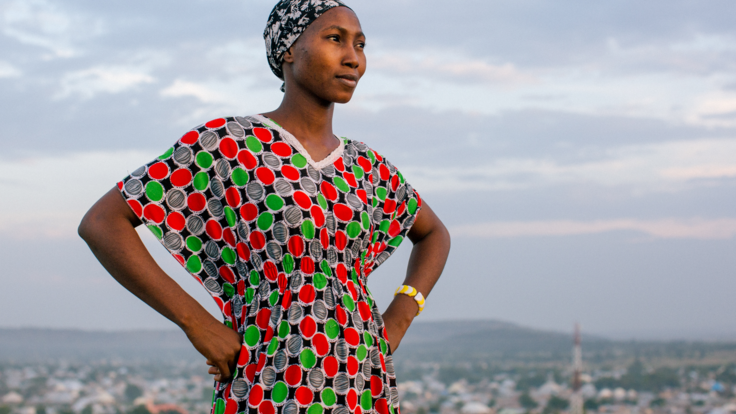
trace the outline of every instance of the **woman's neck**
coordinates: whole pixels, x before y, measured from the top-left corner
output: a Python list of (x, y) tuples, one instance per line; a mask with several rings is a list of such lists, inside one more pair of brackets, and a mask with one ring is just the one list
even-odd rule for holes
[[(318, 153), (331, 152), (338, 145), (333, 133), (332, 124), (335, 103), (322, 101), (314, 96), (310, 96), (299, 89), (293, 90), (287, 89), (281, 104), (276, 110), (262, 114), (272, 119), (297, 138), (304, 147), (311, 153), (310, 148)], [(316, 154), (319, 158), (314, 159), (322, 159)]]

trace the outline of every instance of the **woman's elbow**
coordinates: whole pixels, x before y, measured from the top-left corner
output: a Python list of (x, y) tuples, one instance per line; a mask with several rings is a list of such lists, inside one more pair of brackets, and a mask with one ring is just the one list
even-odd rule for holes
[(439, 233), (441, 236), (448, 252), (449, 252), (451, 245), (451, 236), (449, 231), (445, 225), (443, 224), (445, 223), (440, 222), (438, 228), (439, 226)]
[(94, 232), (94, 220), (91, 216), (92, 211), (90, 209), (85, 215), (80, 222), (77, 229), (78, 235), (84, 240), (88, 243)]

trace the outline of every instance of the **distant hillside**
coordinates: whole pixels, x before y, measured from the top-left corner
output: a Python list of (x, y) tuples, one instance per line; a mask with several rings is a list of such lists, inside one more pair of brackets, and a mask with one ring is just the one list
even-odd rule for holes
[(149, 331), (143, 330), (110, 332), (63, 329), (18, 328), (18, 329), (0, 328), (0, 360), (27, 361), (65, 358), (86, 360), (91, 359), (186, 359), (203, 358), (192, 346), (182, 331), (174, 330)]
[[(395, 355), (397, 362), (407, 363), (429, 361), (444, 363), (469, 362), (563, 362), (571, 360), (572, 334), (533, 329), (506, 322), (490, 320), (475, 321), (462, 320), (458, 321), (424, 322), (417, 321), (410, 328)], [(18, 329), (0, 328), (0, 361), (22, 361), (66, 358), (84, 360), (97, 359), (184, 360), (199, 361), (202, 357), (190, 344), (183, 332), (176, 330), (146, 331), (119, 331), (115, 332), (55, 329), (22, 328)], [(711, 355), (736, 352), (736, 342), (634, 341), (616, 341), (594, 336), (582, 337), (584, 358), (587, 362), (594, 363), (638, 357), (653, 358), (701, 359)]]

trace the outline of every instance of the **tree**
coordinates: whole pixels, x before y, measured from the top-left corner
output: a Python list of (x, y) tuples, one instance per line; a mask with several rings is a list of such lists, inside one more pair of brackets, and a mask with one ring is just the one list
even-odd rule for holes
[(519, 404), (524, 408), (527, 410), (530, 410), (535, 408), (538, 407), (538, 403), (532, 398), (528, 392), (523, 392), (519, 397)]
[(143, 392), (141, 388), (133, 384), (127, 384), (124, 392), (125, 398), (129, 401), (133, 401), (137, 398), (143, 395)]
[(137, 405), (128, 411), (127, 414), (151, 414), (149, 410), (143, 405)]
[(544, 410), (545, 413), (555, 413), (567, 409), (569, 405), (569, 401), (563, 398), (555, 396), (551, 396), (547, 403), (547, 405)]
[(599, 407), (599, 403), (594, 399), (593, 398), (585, 400), (584, 404), (584, 408), (587, 410), (592, 411), (597, 411)]

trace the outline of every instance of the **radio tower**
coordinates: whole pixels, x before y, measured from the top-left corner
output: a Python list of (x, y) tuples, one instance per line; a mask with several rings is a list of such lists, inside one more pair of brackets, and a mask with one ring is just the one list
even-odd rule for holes
[(573, 364), (572, 389), (572, 393), (570, 401), (571, 414), (584, 414), (583, 397), (582, 398), (581, 387), (582, 362), (581, 343), (579, 324), (576, 323), (574, 333)]

